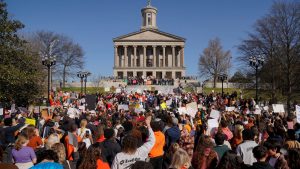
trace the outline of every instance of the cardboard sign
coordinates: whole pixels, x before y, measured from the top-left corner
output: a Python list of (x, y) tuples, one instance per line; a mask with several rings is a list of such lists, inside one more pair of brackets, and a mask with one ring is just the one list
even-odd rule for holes
[(300, 106), (296, 105), (296, 113), (297, 123), (300, 123)]
[(35, 126), (36, 124), (36, 120), (34, 119), (26, 118), (25, 121), (26, 124)]
[(128, 105), (118, 105), (118, 111), (122, 109), (126, 111), (130, 110), (129, 109)]
[(283, 104), (272, 104), (274, 114), (275, 113), (284, 113), (285, 112)]
[(210, 117), (214, 119), (219, 119), (220, 117), (220, 112), (216, 110), (212, 110), (210, 114)]
[(187, 113), (188, 114), (192, 117), (196, 117), (195, 116), (198, 111), (198, 107), (196, 102), (191, 102), (193, 103), (190, 103), (186, 105)]

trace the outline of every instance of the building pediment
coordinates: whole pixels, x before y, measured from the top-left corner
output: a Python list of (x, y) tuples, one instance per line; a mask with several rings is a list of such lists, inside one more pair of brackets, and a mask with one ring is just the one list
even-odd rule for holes
[(169, 41), (180, 42), (184, 42), (185, 40), (184, 38), (174, 35), (164, 32), (157, 30), (143, 30), (139, 31), (124, 35), (113, 39), (114, 42), (134, 41)]

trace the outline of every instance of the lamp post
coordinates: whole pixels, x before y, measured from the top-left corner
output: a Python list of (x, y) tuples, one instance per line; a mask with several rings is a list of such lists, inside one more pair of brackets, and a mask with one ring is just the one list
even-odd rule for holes
[(219, 81), (220, 79), (222, 83), (222, 98), (224, 95), (223, 88), (223, 84), (224, 80), (227, 80), (227, 74), (220, 74), (218, 77)]
[(51, 74), (51, 67), (55, 65), (56, 63), (56, 56), (54, 55), (52, 55), (53, 49), (53, 45), (54, 47), (55, 42), (59, 41), (56, 39), (57, 40), (53, 40), (50, 44), (49, 52), (47, 54), (43, 54), (40, 52), (41, 57), (42, 55), (42, 64), (47, 67), (48, 73), (48, 89), (47, 96), (48, 94), (47, 99), (47, 106), (51, 105), (50, 104), (50, 90), (51, 86), (50, 88)]
[(78, 72), (77, 73), (77, 77), (81, 78), (80, 79), (81, 85), (81, 93), (83, 93), (83, 80), (85, 83), (85, 88), (84, 86), (85, 90), (85, 95), (86, 93), (86, 88), (87, 78), (90, 74), (91, 76), (91, 73), (87, 71), (80, 71)]
[(256, 83), (256, 102), (258, 102), (258, 69), (263, 66), (264, 62), (264, 56), (260, 55), (256, 56), (252, 56), (249, 58), (249, 62), (250, 66), (254, 68), (255, 69)]

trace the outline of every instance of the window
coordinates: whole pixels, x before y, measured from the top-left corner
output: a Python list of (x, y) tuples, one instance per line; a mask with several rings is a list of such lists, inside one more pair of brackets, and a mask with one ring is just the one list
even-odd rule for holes
[(152, 25), (151, 18), (151, 13), (147, 13), (147, 15), (148, 25)]

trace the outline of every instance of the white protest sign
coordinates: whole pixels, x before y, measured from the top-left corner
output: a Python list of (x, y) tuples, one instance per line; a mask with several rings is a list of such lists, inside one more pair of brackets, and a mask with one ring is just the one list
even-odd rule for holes
[(212, 110), (210, 114), (210, 117), (214, 119), (219, 119), (220, 117), (220, 112), (216, 110)]
[(110, 90), (110, 88), (109, 87), (105, 87), (105, 92), (109, 92)]
[(300, 106), (296, 105), (296, 113), (297, 123), (300, 123)]
[(285, 112), (283, 104), (272, 104), (274, 114), (275, 113), (284, 113)]
[(198, 107), (196, 102), (191, 102), (193, 103), (190, 103), (186, 105), (187, 113), (188, 114), (192, 117), (196, 117), (195, 116), (198, 111)]
[(166, 101), (166, 105), (169, 106), (172, 104), (172, 99), (170, 99)]
[(119, 88), (117, 88), (115, 92), (117, 93), (121, 93), (121, 89)]
[(2, 116), (4, 113), (4, 109), (2, 108), (0, 108), (0, 115)]
[(128, 111), (129, 109), (128, 105), (118, 105), (118, 110), (124, 109), (122, 110)]
[(226, 107), (225, 110), (226, 111), (230, 112), (235, 110), (235, 107)]
[(137, 91), (136, 92), (140, 94), (142, 93), (141, 89), (137, 89)]
[(80, 113), (78, 109), (74, 108), (69, 108), (67, 112), (67, 113), (70, 118), (74, 118), (79, 116)]
[(212, 133), (214, 130), (214, 129), (219, 127), (219, 124), (218, 119), (208, 119), (207, 123), (208, 127), (207, 132), (208, 135), (212, 135)]
[(269, 107), (268, 106), (264, 106), (263, 109), (263, 110), (268, 111), (269, 109)]
[(261, 114), (261, 109), (255, 109), (254, 114), (259, 114), (257, 115)]
[(78, 109), (83, 111), (84, 113), (85, 111), (85, 106), (79, 106)]
[(180, 115), (187, 114), (187, 110), (186, 107), (181, 107), (177, 109), (179, 110), (178, 111)]

